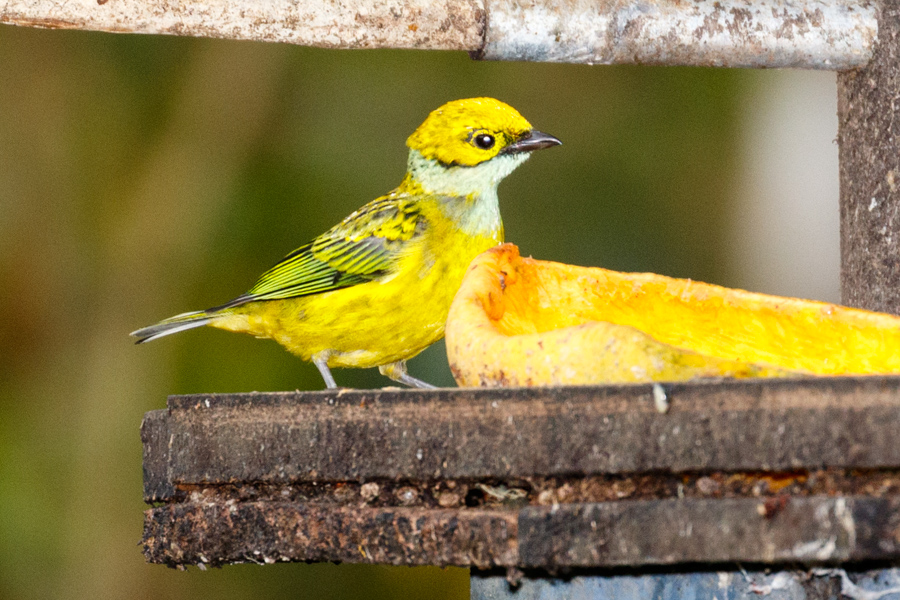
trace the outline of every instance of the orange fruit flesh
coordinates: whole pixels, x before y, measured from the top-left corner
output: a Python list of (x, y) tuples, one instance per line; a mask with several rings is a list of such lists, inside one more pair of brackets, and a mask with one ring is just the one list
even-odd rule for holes
[(453, 303), (447, 323), (448, 355), (460, 385), (535, 385), (670, 380), (723, 376), (744, 377), (761, 376), (900, 373), (900, 317), (848, 308), (826, 303), (766, 295), (652, 274), (636, 274), (566, 265), (520, 257), (515, 246), (508, 244), (489, 250), (474, 260)]

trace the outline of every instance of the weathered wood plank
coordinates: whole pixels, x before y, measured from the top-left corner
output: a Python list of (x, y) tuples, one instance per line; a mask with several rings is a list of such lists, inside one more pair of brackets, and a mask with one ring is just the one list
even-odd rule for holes
[(892, 0), (881, 3), (881, 9), (878, 40), (872, 61), (865, 68), (838, 74), (838, 138), (840, 169), (841, 268), (842, 304), (871, 310), (900, 314), (900, 167), (900, 122), (897, 101), (900, 91), (900, 4)]
[(527, 507), (519, 515), (519, 561), (521, 566), (543, 568), (745, 562), (810, 564), (843, 561), (894, 559), (900, 557), (900, 541), (896, 537), (900, 521), (900, 498), (882, 498), (810, 496), (781, 498), (779, 507), (767, 511), (761, 499), (749, 498), (634, 501), (563, 505), (555, 507)]
[(892, 560), (900, 559), (900, 498), (813, 496), (781, 499), (778, 511), (765, 512), (761, 498), (645, 500), (499, 509), (433, 509), (417, 507), (339, 507), (277, 501), (249, 502), (188, 501), (146, 511), (144, 549), (148, 561), (172, 565), (291, 561), (334, 561), (358, 563), (455, 565), (481, 568), (510, 567), (549, 569), (737, 562), (775, 564), (819, 564), (839, 561)]
[(177, 565), (192, 564), (217, 565), (242, 562), (270, 563), (288, 561), (344, 562), (407, 565), (471, 565), (485, 568), (516, 563), (516, 513), (499, 511), (422, 509), (418, 507), (380, 508), (330, 507), (273, 501), (261, 502), (186, 502), (149, 510), (145, 517), (144, 552), (149, 562)]
[(895, 442), (900, 425), (900, 376), (681, 383), (664, 385), (670, 409), (664, 414), (656, 410), (650, 385), (488, 390), (385, 390), (172, 397), (165, 418), (168, 436), (147, 437), (147, 456), (168, 458), (145, 463), (147, 500), (156, 500), (174, 484), (217, 484), (235, 482), (353, 481), (375, 479), (499, 478), (600, 473), (783, 470), (820, 467), (873, 468), (900, 466), (900, 446)]

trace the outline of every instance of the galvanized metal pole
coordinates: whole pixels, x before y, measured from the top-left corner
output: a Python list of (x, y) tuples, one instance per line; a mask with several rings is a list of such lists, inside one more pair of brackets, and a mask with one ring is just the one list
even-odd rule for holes
[(485, 45), (481, 55), (485, 59), (567, 62), (606, 64), (636, 64), (747, 67), (795, 67), (834, 70), (857, 67), (866, 63), (877, 32), (876, 8), (873, 2), (854, 0), (696, 0), (689, 2), (674, 0), (655, 0), (636, 2), (632, 0), (489, 0)]
[(900, 314), (900, 117), (900, 1), (885, 0), (879, 19), (879, 36), (873, 59), (865, 68), (838, 74), (839, 149), (841, 197), (841, 270), (842, 302), (847, 305)]
[(467, 50), (482, 59), (568, 62), (606, 64), (651, 64), (738, 67), (787, 67), (840, 70), (862, 66), (869, 60), (877, 33), (876, 6), (872, 0), (648, 0), (441, 0), (356, 0), (326, 4), (315, 0), (139, 0), (0, 0), (0, 23), (40, 27), (86, 29), (115, 32), (151, 33), (281, 42), (332, 48), (391, 48)]
[(829, 600), (841, 597), (872, 600), (900, 592), (900, 569), (888, 569), (851, 572), (833, 569), (817, 569), (810, 572), (736, 570), (662, 574), (615, 574), (604, 576), (577, 576), (564, 579), (524, 579), (514, 588), (501, 576), (473, 576), (470, 600), (640, 600), (652, 598), (656, 600), (719, 600), (723, 598), (764, 598), (768, 600)]
[(480, 47), (483, 36), (484, 9), (481, 0), (352, 0), (344, 2), (322, 2), (317, 0), (126, 0), (0, 0), (0, 23), (58, 29), (78, 29), (125, 33), (161, 34), (290, 43), (328, 48), (395, 48), (457, 50), (473, 50)]

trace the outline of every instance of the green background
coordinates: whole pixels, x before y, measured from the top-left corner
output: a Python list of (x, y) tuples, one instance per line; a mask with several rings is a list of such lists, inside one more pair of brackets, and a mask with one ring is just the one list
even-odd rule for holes
[[(767, 73), (708, 69), (615, 67), (474, 62), (464, 52), (332, 51), (257, 43), (22, 29), (2, 25), (0, 32), (0, 598), (467, 598), (469, 577), (460, 569), (317, 565), (234, 566), (202, 573), (145, 564), (139, 548), (142, 527), (140, 422), (144, 412), (164, 407), (167, 394), (321, 388), (319, 373), (270, 342), (213, 330), (198, 330), (135, 348), (127, 333), (179, 312), (216, 305), (246, 290), (264, 269), (365, 202), (397, 186), (404, 172), (407, 137), (435, 107), (451, 99), (489, 94), (515, 106), (535, 127), (563, 139), (564, 146), (539, 153), (499, 188), (507, 239), (537, 258), (626, 270), (644, 270), (726, 284), (741, 282), (720, 260), (728, 241), (723, 224), (735, 184), (740, 106), (766, 82)], [(411, 362), (411, 374), (436, 383), (453, 385), (441, 343)], [(335, 372), (340, 385), (370, 387), (389, 384), (376, 371)]]

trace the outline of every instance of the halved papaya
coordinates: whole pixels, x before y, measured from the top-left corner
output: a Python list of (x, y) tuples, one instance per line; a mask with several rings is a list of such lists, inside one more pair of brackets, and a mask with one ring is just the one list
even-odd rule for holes
[(446, 327), (447, 352), (453, 374), (460, 386), (519, 386), (676, 381), (707, 377), (777, 377), (806, 375), (873, 374), (900, 373), (900, 317), (839, 306), (834, 304), (767, 295), (653, 274), (616, 272), (600, 268), (580, 267), (520, 257), (517, 246), (507, 243), (485, 252), (473, 261), (451, 306)]

